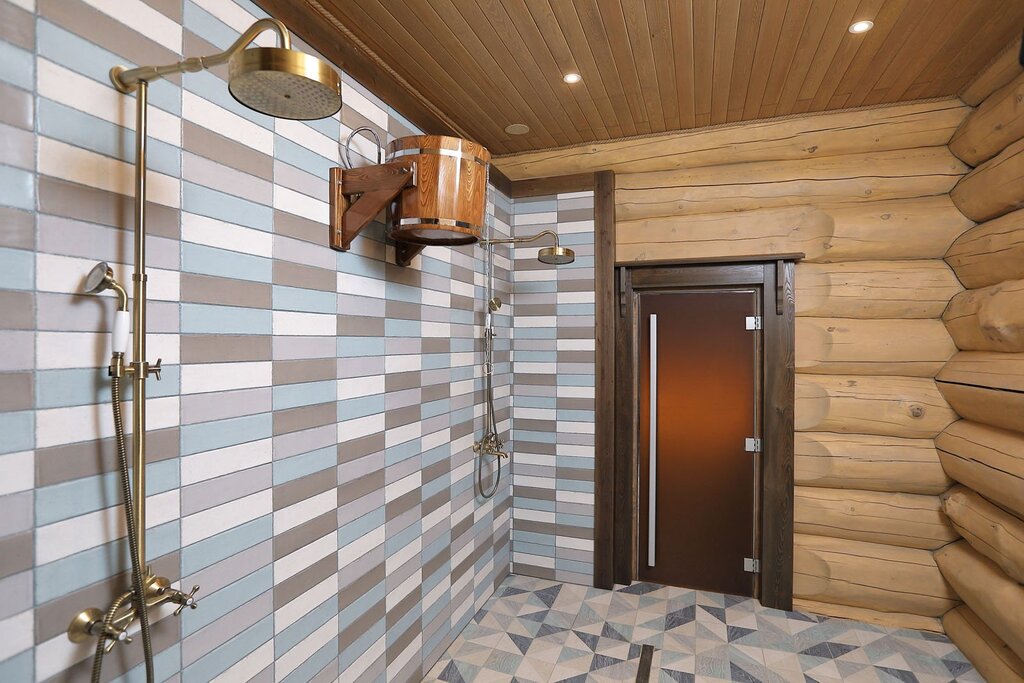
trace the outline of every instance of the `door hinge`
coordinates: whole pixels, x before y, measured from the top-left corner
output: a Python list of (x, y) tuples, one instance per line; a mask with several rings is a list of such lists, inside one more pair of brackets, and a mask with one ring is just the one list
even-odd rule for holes
[(745, 330), (762, 330), (762, 316), (747, 316), (745, 319)]
[(760, 453), (762, 450), (762, 443), (760, 438), (745, 438), (745, 451), (747, 452)]
[(745, 572), (752, 573), (760, 573), (760, 560), (753, 558), (744, 558), (743, 563), (743, 568)]

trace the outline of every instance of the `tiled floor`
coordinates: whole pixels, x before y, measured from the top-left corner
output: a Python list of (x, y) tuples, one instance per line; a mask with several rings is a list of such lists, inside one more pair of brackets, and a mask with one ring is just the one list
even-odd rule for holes
[(902, 629), (889, 629), (856, 622), (764, 608), (755, 600), (643, 583), (610, 591), (519, 576), (510, 576), (483, 607), (424, 680), (454, 683), (517, 681), (521, 683), (631, 681), (636, 680), (642, 644), (655, 647), (649, 681), (727, 681), (795, 683), (883, 683), (984, 682), (959, 651), (944, 636)]

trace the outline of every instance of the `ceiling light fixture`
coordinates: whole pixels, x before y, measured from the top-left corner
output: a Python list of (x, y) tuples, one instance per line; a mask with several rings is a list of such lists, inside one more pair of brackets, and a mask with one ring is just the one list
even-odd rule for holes
[(521, 123), (514, 123), (505, 127), (505, 133), (512, 135), (522, 135), (527, 133), (531, 130), (528, 125)]
[(570, 72), (563, 75), (563, 81), (568, 84), (574, 84), (579, 82), (583, 79), (580, 74), (574, 72)]
[(873, 28), (873, 22), (869, 20), (863, 20), (852, 23), (848, 29), (850, 33), (857, 34), (865, 33)]

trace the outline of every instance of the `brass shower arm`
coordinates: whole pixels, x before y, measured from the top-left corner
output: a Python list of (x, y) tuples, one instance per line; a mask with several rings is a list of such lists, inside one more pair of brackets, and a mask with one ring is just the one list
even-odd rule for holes
[(546, 235), (550, 235), (554, 240), (554, 246), (559, 247), (559, 241), (556, 233), (550, 230), (543, 230), (531, 236), (523, 237), (506, 238), (483, 240), (478, 241), (483, 246), (506, 244), (520, 244), (534, 241)]
[(140, 81), (149, 82), (175, 73), (197, 72), (226, 63), (236, 54), (242, 51), (262, 33), (268, 30), (274, 31), (278, 37), (278, 48), (291, 49), (290, 33), (283, 23), (274, 18), (266, 18), (255, 21), (226, 51), (207, 56), (188, 58), (174, 64), (158, 66), (143, 66), (130, 69), (116, 65), (111, 71), (111, 78), (118, 90), (124, 93), (132, 93)]

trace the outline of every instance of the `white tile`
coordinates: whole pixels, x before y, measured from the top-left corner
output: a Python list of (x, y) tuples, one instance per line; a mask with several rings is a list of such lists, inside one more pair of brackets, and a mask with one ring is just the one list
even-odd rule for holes
[[(86, 259), (42, 253), (36, 253), (36, 288), (40, 291), (79, 294), (84, 293), (84, 279), (97, 263), (96, 259)], [(176, 271), (148, 267), (147, 299), (152, 300), (169, 301), (176, 302), (180, 301), (180, 273)], [(114, 272), (116, 280), (127, 289), (130, 297), (133, 266), (127, 264), (108, 262)], [(113, 290), (107, 290), (100, 296), (117, 297)]]
[(338, 395), (339, 400), (368, 396), (385, 392), (385, 379), (384, 375), (371, 375), (347, 379), (341, 379), (337, 381)]
[[(403, 651), (392, 661), (387, 664), (387, 674), (388, 680), (396, 680), (404, 668), (409, 664), (413, 657), (421, 651), (422, 645), (422, 633), (417, 633)], [(483, 676), (479, 680), (484, 683)]]
[(235, 664), (213, 679), (211, 683), (235, 683), (239, 681), (246, 681), (254, 679), (258, 674), (269, 666), (273, 664), (274, 658), (273, 640), (269, 640)]
[(396, 500), (405, 494), (421, 486), (422, 480), (422, 473), (418, 470), (402, 478), (385, 486), (384, 495), (384, 502), (390, 502)]
[(273, 512), (272, 490), (267, 489), (221, 505), (181, 518), (181, 543), (183, 547), (230, 529)]
[(30, 12), (35, 12), (35, 0), (8, 0), (15, 5)]
[[(556, 212), (548, 212), (526, 213), (516, 214), (513, 218), (513, 222), (515, 226), (533, 226), (544, 225), (548, 226), (552, 229), (559, 227), (557, 216)], [(521, 231), (517, 231), (517, 236), (524, 236)]]
[(337, 534), (335, 530), (319, 539), (279, 559), (274, 562), (274, 577), (275, 585), (279, 584), (311, 565), (335, 552), (337, 548)]
[(0, 662), (32, 647), (34, 639), (34, 622), (32, 609), (20, 613), (4, 619), (0, 619)]
[(270, 386), (272, 382), (272, 362), (248, 362), (208, 363), (196, 365), (189, 364), (181, 366), (181, 394), (187, 394), (226, 391), (255, 387)]
[(187, 90), (182, 90), (182, 117), (223, 136), (241, 143), (265, 154), (273, 155), (274, 147), (273, 132), (225, 109)]
[(321, 648), (328, 644), (339, 633), (339, 619), (337, 614), (304, 639), (289, 650), (275, 659), (274, 668), (276, 682), (282, 681), (299, 666), (312, 656)]
[(274, 623), (275, 633), (279, 633), (296, 621), (310, 612), (325, 601), (337, 595), (339, 589), (338, 574), (333, 574), (329, 577), (275, 611), (274, 616)]
[(386, 636), (383, 635), (362, 653), (340, 676), (337, 683), (355, 683), (368, 668), (384, 656), (385, 652), (385, 641)]
[(85, 2), (101, 12), (122, 23), (132, 30), (138, 32), (143, 36), (165, 47), (173, 53), (181, 55), (182, 51), (182, 26), (139, 0), (85, 0)]
[(35, 464), (34, 451), (24, 451), (0, 455), (0, 471), (3, 475), (0, 479), (0, 495), (4, 495), (34, 488), (34, 468)]
[[(36, 448), (42, 448), (64, 444), (112, 437), (114, 431), (109, 404), (90, 405), (38, 410), (36, 414)], [(147, 400), (147, 425), (150, 431), (179, 425), (179, 397), (173, 396)], [(122, 405), (127, 432), (131, 434), (131, 403), (126, 401)]]
[(339, 570), (356, 560), (365, 556), (375, 548), (384, 543), (385, 537), (385, 529), (383, 525), (372, 530), (338, 550), (338, 566)]
[(232, 251), (256, 255), (269, 258), (273, 256), (273, 234), (263, 231), (229, 223), (211, 218), (182, 211), (181, 218), (181, 237), (183, 241), (215, 247)]
[(337, 292), (344, 294), (358, 296), (363, 296), (382, 299), (385, 298), (385, 282), (382, 280), (339, 272), (337, 274)]
[(564, 221), (559, 223), (557, 227), (557, 231), (559, 235), (568, 234), (595, 233), (595, 224), (593, 220), (585, 220), (583, 221)]
[(283, 211), (303, 217), (315, 222), (327, 224), (329, 220), (329, 203), (295, 191), (280, 185), (275, 185), (273, 199), (274, 208)]
[[(375, 103), (367, 98), (360, 92), (344, 81), (342, 83), (342, 98), (344, 105), (349, 107), (361, 114), (375, 124), (386, 131), (388, 128), (388, 117), (387, 112)], [(344, 137), (348, 135), (350, 131), (343, 131)]]
[[(133, 131), (135, 124), (135, 98), (121, 93), (111, 86), (109, 82), (101, 83), (43, 58), (37, 58), (38, 91), (41, 96), (66, 105)], [(149, 106), (147, 128), (149, 136), (180, 148), (182, 139), (180, 118), (155, 106)]]
[(339, 138), (330, 138), (305, 123), (296, 120), (278, 119), (275, 124), (275, 132), (285, 138), (335, 163), (340, 165)]
[(384, 414), (381, 413), (355, 419), (342, 421), (337, 422), (338, 438), (338, 444), (373, 434), (384, 431), (385, 425)]
[(62, 631), (57, 636), (36, 645), (34, 653), (35, 663), (35, 681), (39, 682), (47, 680), (69, 668), (79, 662), (93, 655), (96, 647), (95, 641), (91, 639), (82, 643), (72, 643), (68, 638), (66, 633)]
[(300, 336), (336, 336), (337, 330), (337, 316), (333, 314), (323, 314), (274, 310), (273, 315), (273, 334), (277, 335)]
[(273, 455), (273, 440), (269, 438), (181, 457), (181, 482), (183, 486), (210, 479), (271, 462)]
[(277, 510), (273, 513), (273, 527), (275, 536), (337, 508), (337, 487), (333, 487), (328, 490), (284, 508)]
[[(52, 139), (39, 136), (38, 141), (38, 172), (42, 174), (128, 196), (134, 195), (134, 165)], [(181, 188), (179, 180), (149, 169), (147, 173), (147, 200), (174, 208), (179, 208)]]
[(389, 355), (385, 357), (385, 373), (395, 373), (413, 371), (419, 371), (421, 368), (422, 356), (418, 354), (410, 354), (406, 355)]
[[(45, 564), (93, 547), (117, 540), (125, 536), (124, 510), (120, 504), (37, 528), (35, 551), (36, 565)], [(147, 497), (146, 524), (147, 530), (180, 517), (179, 490), (174, 490)]]
[(420, 437), (422, 429), (422, 423), (418, 421), (405, 425), (389, 429), (385, 433), (385, 447), (388, 448), (407, 442)]

